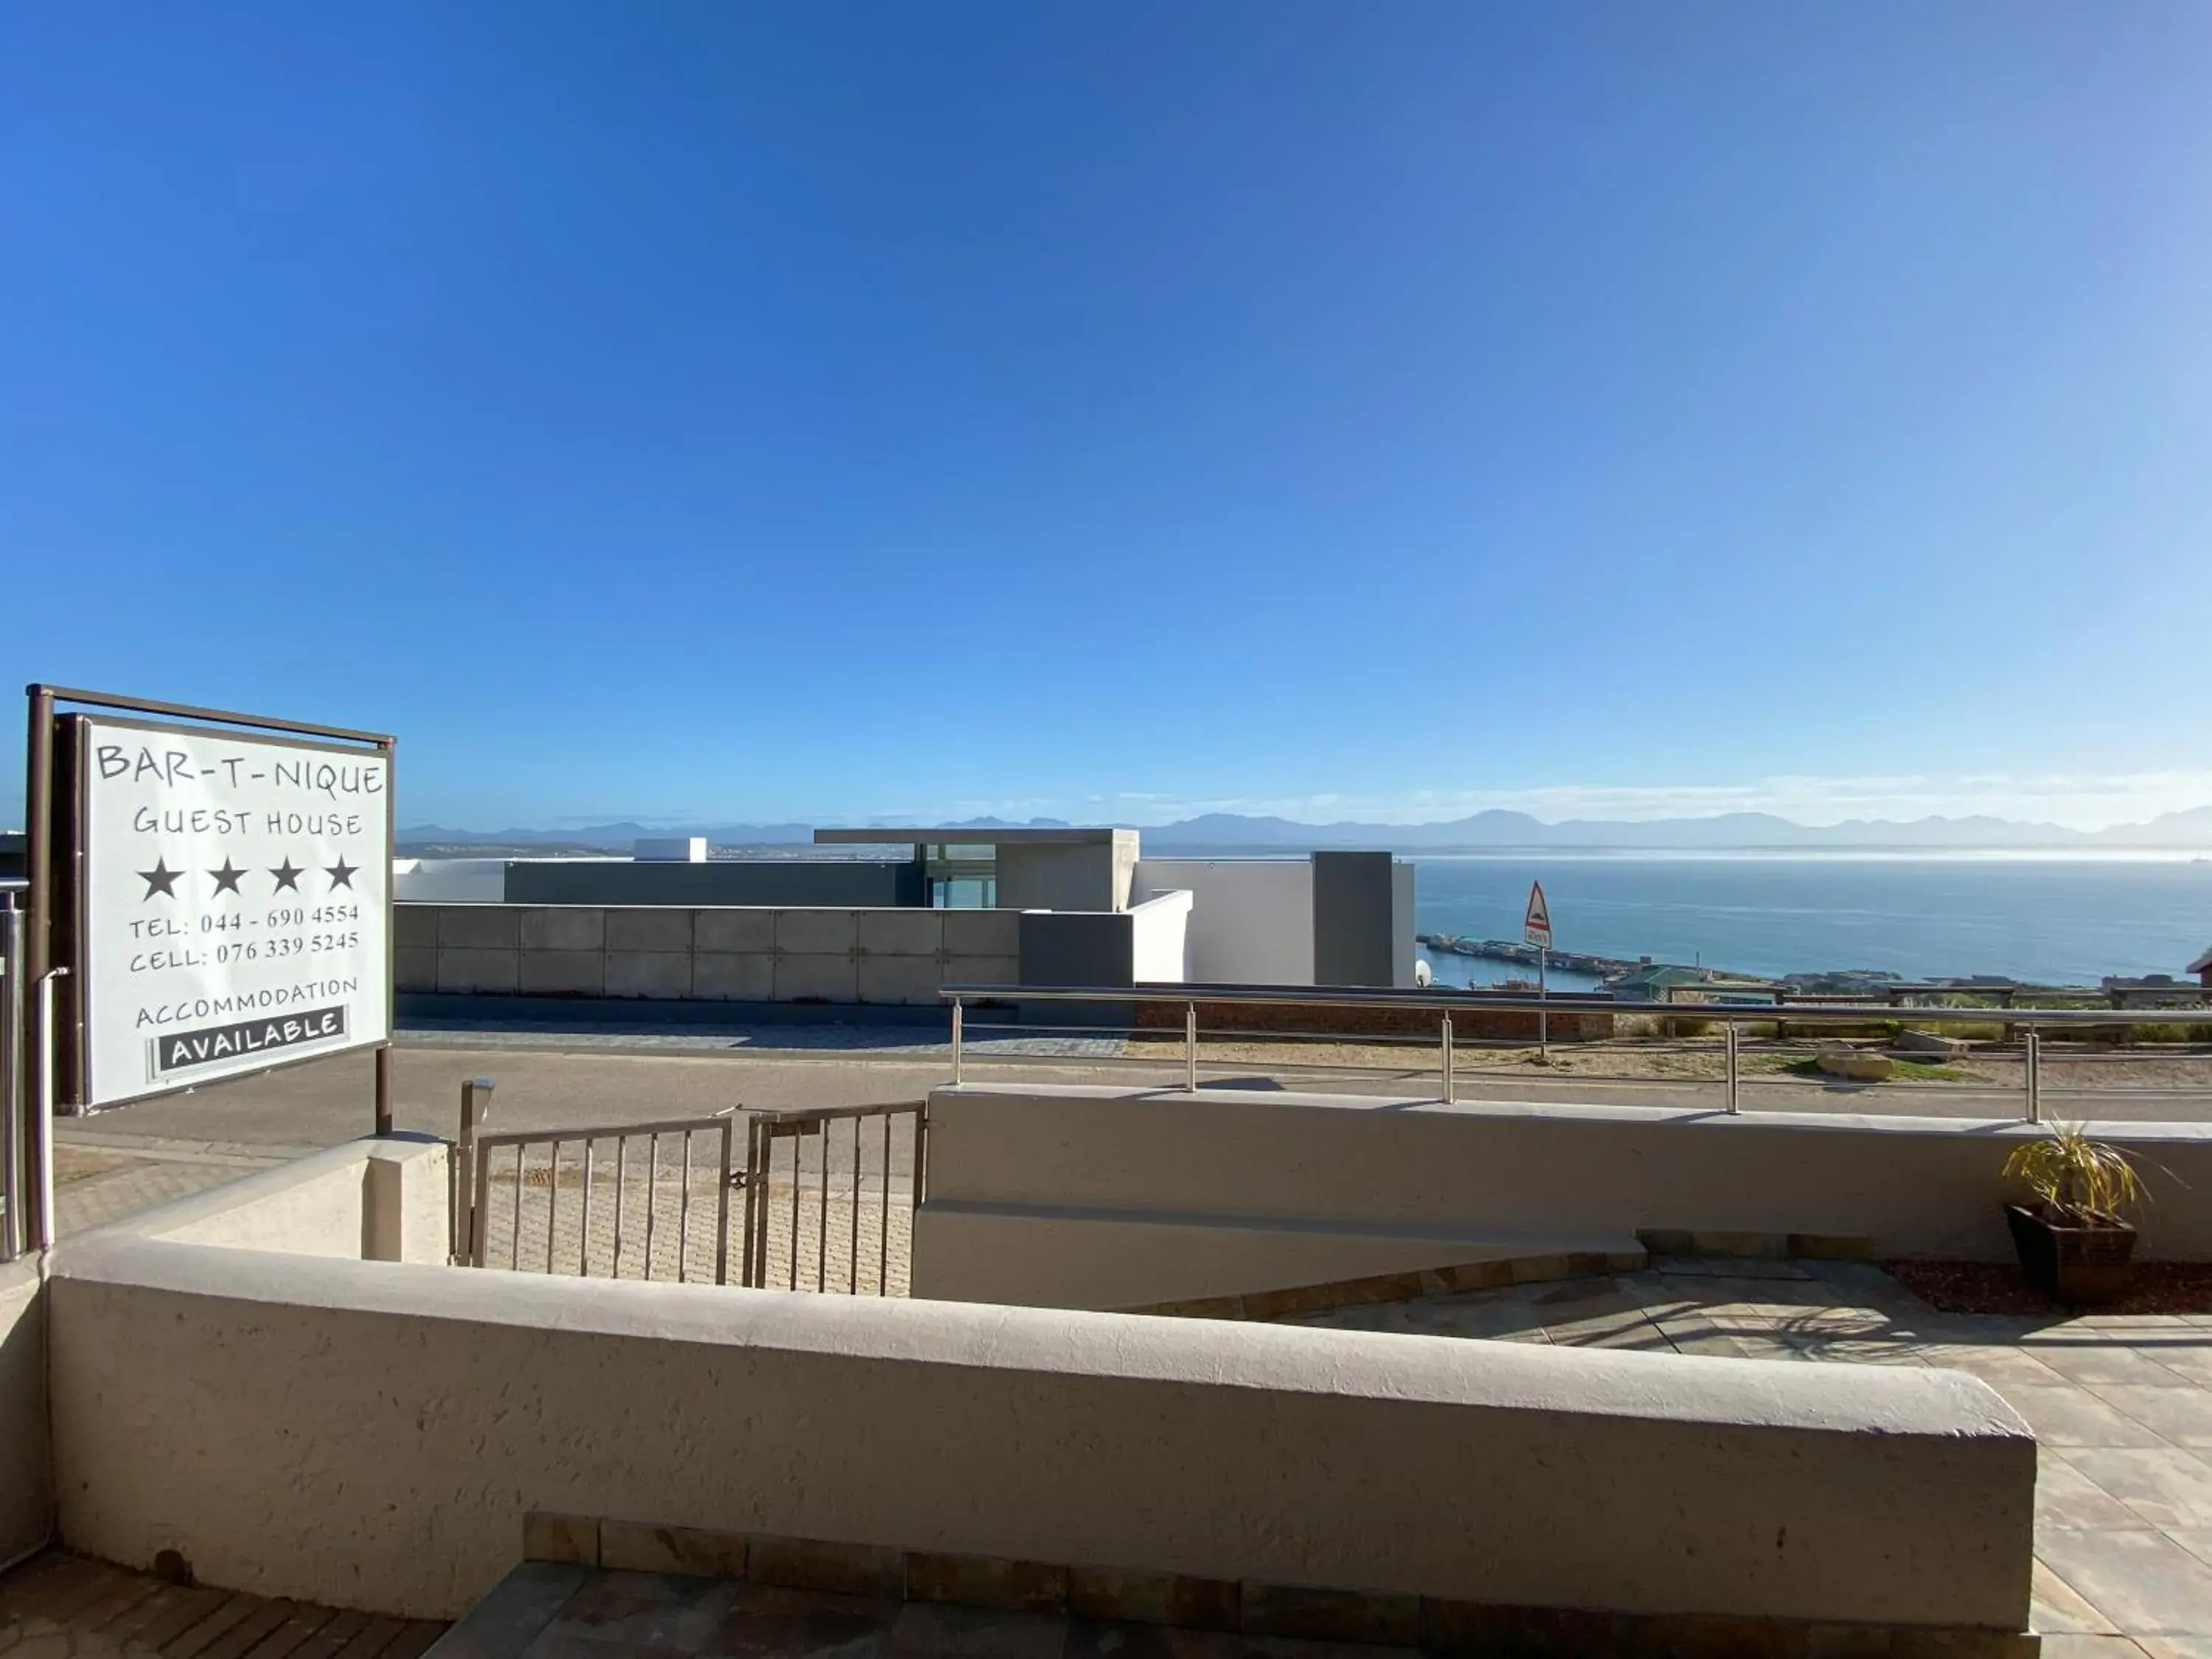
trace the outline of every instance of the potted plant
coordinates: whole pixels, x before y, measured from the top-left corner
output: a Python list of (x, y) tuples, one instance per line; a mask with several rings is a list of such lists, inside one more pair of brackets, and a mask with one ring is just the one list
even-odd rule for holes
[(2048, 1134), (2015, 1148), (2004, 1165), (2004, 1176), (2027, 1188), (2029, 1202), (2006, 1204), (2007, 1218), (2024, 1274), (2029, 1284), (2063, 1305), (2087, 1305), (2114, 1300), (2125, 1291), (2136, 1232), (2121, 1212), (2141, 1201), (2142, 1188), (2131, 1160), (2118, 1148), (2088, 1137), (2080, 1127), (2054, 1124)]

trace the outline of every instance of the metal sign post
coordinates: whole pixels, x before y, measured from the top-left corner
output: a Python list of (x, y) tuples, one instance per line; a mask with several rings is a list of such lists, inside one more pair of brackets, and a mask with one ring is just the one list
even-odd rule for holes
[(1540, 1064), (1549, 1064), (1547, 1011), (1542, 1006), (1547, 996), (1547, 960), (1553, 936), (1547, 904), (1540, 882), (1534, 882), (1524, 916), (1524, 940), (1538, 946)]
[(392, 1131), (392, 769), (396, 743), (389, 735), (33, 684), (30, 688), (27, 964), (34, 986), (64, 970), (52, 1036), (40, 1034), (33, 1056), (39, 1092), (63, 1113), (97, 1109), (349, 1051), (374, 1050), (375, 1133)]

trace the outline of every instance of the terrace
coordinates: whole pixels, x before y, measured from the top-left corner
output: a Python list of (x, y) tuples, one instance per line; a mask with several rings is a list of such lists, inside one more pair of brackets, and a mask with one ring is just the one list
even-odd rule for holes
[[(1875, 1265), (1893, 1256), (1996, 1256), (1995, 1166), (2027, 1126), (1945, 1119), (1041, 1081), (938, 1086), (921, 1108), (744, 1113), (720, 1157), (683, 1158), (645, 1113), (597, 1128), (664, 1140), (626, 1162), (581, 1126), (348, 1142), (62, 1238), (39, 1260), (2, 1268), (8, 1554), (53, 1540), (88, 1558), (191, 1579), (198, 1607), (235, 1592), (322, 1611), (315, 1631), (276, 1618), (234, 1659), (390, 1659), (399, 1632), (462, 1619), (442, 1652), (612, 1657), (612, 1650), (1101, 1653), (1158, 1647), (1295, 1655), (1348, 1642), (1445, 1652), (2199, 1652), (2212, 1636), (2212, 1319), (1940, 1314)], [(198, 1654), (176, 1583), (60, 1607), (53, 1586), (82, 1571), (52, 1556), (0, 1595), (24, 1633)], [(2212, 1179), (2212, 1130), (2192, 1123), (2109, 1126), (2178, 1185)], [(2203, 1210), (2184, 1200), (2153, 1206), (2144, 1249), (2166, 1260), (2212, 1260)]]

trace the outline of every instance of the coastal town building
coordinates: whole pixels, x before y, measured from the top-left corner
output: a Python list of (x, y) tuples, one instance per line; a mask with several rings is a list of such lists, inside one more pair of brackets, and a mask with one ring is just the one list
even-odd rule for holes
[(1137, 830), (1115, 827), (988, 830), (915, 826), (817, 829), (817, 857), (403, 859), (394, 861), (398, 992), (404, 997), (548, 997), (932, 1007), (945, 986), (1032, 987), (1243, 984), (1414, 988), (1414, 866), (1384, 852), (1321, 850), (1302, 858), (1145, 859)]

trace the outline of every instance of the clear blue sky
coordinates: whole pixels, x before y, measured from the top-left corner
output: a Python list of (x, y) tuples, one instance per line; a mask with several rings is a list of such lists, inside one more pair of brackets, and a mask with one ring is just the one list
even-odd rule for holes
[[(981, 811), (1146, 821), (1201, 803), (1439, 817), (1488, 802), (1638, 811), (1686, 804), (2045, 799), (2086, 821), (2212, 798), (2212, 6), (2186, 3), (1808, 5), (1419, 3), (398, 5), (9, 6), (0, 21), (0, 532), (13, 682), (40, 678), (395, 730), (404, 819), (488, 827), (623, 816), (723, 820)], [(19, 804), (20, 719), (0, 756)]]

